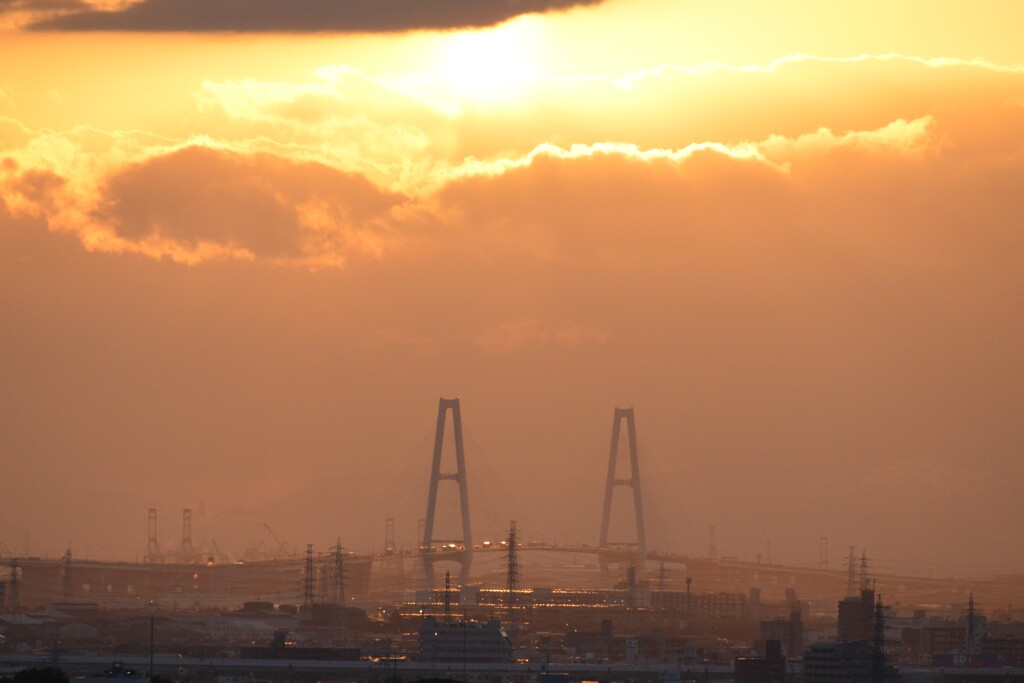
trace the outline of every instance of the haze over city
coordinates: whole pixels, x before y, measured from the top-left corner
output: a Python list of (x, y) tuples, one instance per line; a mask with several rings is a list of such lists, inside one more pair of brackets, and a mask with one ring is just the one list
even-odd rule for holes
[(838, 568), (847, 544), (866, 549), (879, 571), (982, 575), (1022, 573), (1024, 402), (1024, 191), (1024, 4), (1010, 0), (981, 3), (633, 0), (469, 3), (382, 3), (378, 13), (349, 3), (293, 2), (290, 11), (241, 11), (229, 0), (197, 13), (195, 3), (9, 0), (0, 6), (0, 539), (9, 554), (136, 559), (147, 549), (147, 509), (160, 509), (162, 539), (178, 538), (181, 508), (194, 510), (194, 534), (237, 556), (272, 532), (293, 549), (337, 539), (355, 550), (382, 546), (385, 518), (395, 518), (401, 544), (412, 548), (425, 509), (438, 398), (461, 398), (476, 538), (499, 538), (516, 518), (526, 539), (596, 544), (614, 407), (635, 408), (652, 548), (703, 556), (715, 525), (719, 555), (816, 566), (823, 536)]

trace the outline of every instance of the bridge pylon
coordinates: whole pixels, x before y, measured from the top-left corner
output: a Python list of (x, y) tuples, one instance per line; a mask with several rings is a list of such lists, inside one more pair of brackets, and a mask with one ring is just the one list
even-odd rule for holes
[[(441, 559), (457, 561), (461, 565), (460, 580), (463, 584), (468, 582), (473, 549), (461, 414), (459, 398), (447, 399), (441, 398), (439, 402), (429, 491), (420, 549), (425, 579), (428, 589), (435, 586), (433, 564)], [(434, 535), (434, 528), (438, 488), (441, 481), (453, 481), (458, 485), (462, 528), (462, 539), (437, 539)], [(441, 472), (441, 462), (447, 416), (451, 411), (456, 460), (456, 472)], [(455, 544), (456, 550), (439, 554), (440, 547)]]
[[(614, 414), (609, 460), (606, 483), (599, 543), (599, 548), (604, 551), (599, 556), (599, 563), (603, 572), (608, 573), (609, 556), (613, 550), (635, 550), (630, 564), (643, 570), (646, 553), (646, 544), (636, 430), (634, 408), (616, 408)], [(635, 533), (636, 542), (610, 542), (609, 537), (612, 504), (614, 489), (618, 486), (627, 487), (632, 490), (634, 509)], [(622, 421), (625, 420), (630, 460), (630, 475), (627, 479), (616, 477)]]

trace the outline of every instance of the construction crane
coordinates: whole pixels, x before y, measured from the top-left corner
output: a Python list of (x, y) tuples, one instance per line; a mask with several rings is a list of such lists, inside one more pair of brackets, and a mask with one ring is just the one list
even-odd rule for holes
[(267, 523), (263, 523), (264, 527), (272, 538), (278, 545), (282, 553), (287, 556), (292, 556), (293, 554), (288, 550), (286, 546), (278, 537)]
[(211, 544), (214, 551), (214, 555), (218, 561), (230, 562), (230, 558), (221, 550), (216, 540), (211, 538)]

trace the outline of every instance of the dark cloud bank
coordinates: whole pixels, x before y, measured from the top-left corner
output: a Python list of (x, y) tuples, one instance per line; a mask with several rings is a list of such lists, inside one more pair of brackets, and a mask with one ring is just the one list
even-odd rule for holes
[(602, 0), (144, 0), (119, 11), (81, 11), (37, 22), (29, 27), (34, 30), (91, 31), (218, 32), (392, 32), (424, 29), (437, 30), (492, 26), (523, 14), (564, 10), (579, 6), (596, 5)]

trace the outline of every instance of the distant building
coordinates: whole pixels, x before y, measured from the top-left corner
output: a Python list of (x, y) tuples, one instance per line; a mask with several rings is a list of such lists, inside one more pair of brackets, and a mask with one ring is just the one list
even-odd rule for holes
[[(897, 669), (876, 660), (876, 651), (868, 642), (860, 641), (833, 643), (816, 643), (806, 650), (803, 657), (804, 683), (895, 683), (901, 680)], [(877, 676), (875, 672), (876, 665), (879, 669)]]
[(848, 597), (839, 602), (838, 617), (838, 641), (844, 643), (861, 641), (872, 642), (874, 637), (874, 628), (875, 594), (873, 590), (863, 589), (859, 597)]
[(511, 661), (513, 657), (513, 649), (511, 641), (497, 620), (492, 620), (485, 623), (464, 621), (448, 624), (439, 621), (432, 617), (425, 617), (421, 623), (419, 636), (420, 650), (420, 661), (429, 662), (466, 662), (470, 663), (505, 662)]
[(764, 620), (760, 622), (760, 630), (761, 652), (767, 657), (767, 642), (772, 641), (779, 641), (782, 646), (782, 655), (788, 657), (798, 657), (804, 649), (803, 623), (800, 610), (795, 609), (788, 620), (781, 617), (771, 620)]
[(747, 597), (742, 594), (721, 592), (703, 593), (690, 593), (686, 591), (655, 591), (650, 596), (651, 606), (656, 609), (674, 610), (685, 616), (704, 619), (737, 619), (745, 617), (748, 612)]
[(990, 637), (981, 641), (981, 655), (983, 659), (997, 662), (1000, 666), (1017, 667), (1024, 667), (1024, 639), (1010, 636), (997, 638)]
[(766, 640), (765, 645), (765, 656), (760, 658), (745, 657), (735, 659), (735, 683), (784, 683), (785, 675), (786, 660), (782, 651), (782, 643), (778, 640)]
[(906, 617), (895, 620), (899, 630), (899, 656), (901, 661), (907, 664), (930, 666), (963, 666), (980, 664), (983, 660), (1012, 662), (1017, 660), (1013, 656), (1014, 642), (986, 644), (990, 638), (987, 632), (987, 620), (981, 615), (975, 616), (973, 623), (974, 629), (973, 640), (975, 644), (973, 655), (970, 651), (968, 629), (971, 620), (964, 616), (954, 620), (933, 616), (925, 616), (924, 610), (917, 610), (913, 617)]
[(248, 646), (240, 648), (240, 655), (241, 659), (310, 660), (343, 661), (358, 661), (360, 657), (360, 648), (320, 647), (307, 647), (291, 645), (287, 643), (285, 631), (275, 631), (273, 639), (269, 646)]

